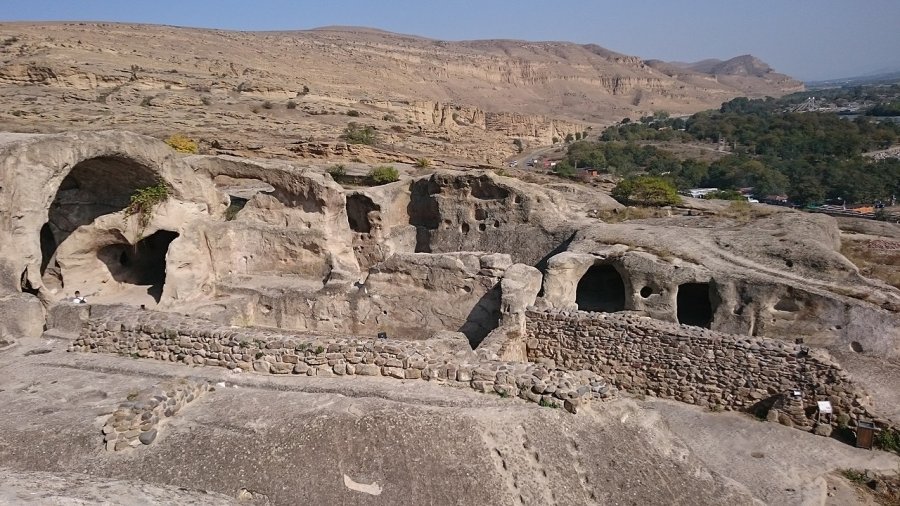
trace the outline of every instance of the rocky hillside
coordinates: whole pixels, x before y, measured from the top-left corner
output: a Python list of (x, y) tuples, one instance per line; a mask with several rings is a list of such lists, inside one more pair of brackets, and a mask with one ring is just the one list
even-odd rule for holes
[[(801, 83), (771, 72), (731, 73), (726, 77), (668, 65), (658, 65), (592, 45), (502, 40), (447, 42), (360, 28), (333, 28), (288, 32), (241, 32), (105, 23), (0, 23), (0, 129), (63, 130), (77, 123), (79, 128), (127, 127), (155, 135), (176, 129), (205, 133), (215, 125), (219, 144), (251, 141), (256, 146), (272, 136), (334, 141), (346, 122), (320, 116), (355, 111), (389, 133), (391, 149), (412, 154), (434, 152), (453, 157), (493, 162), (512, 152), (511, 137), (523, 137), (527, 144), (548, 144), (556, 137), (659, 110), (685, 114), (712, 107), (739, 95), (779, 95), (802, 88)], [(293, 114), (270, 112), (285, 107), (289, 99), (297, 105)], [(298, 147), (301, 152), (331, 151), (332, 147)], [(290, 151), (282, 145), (280, 156)]]

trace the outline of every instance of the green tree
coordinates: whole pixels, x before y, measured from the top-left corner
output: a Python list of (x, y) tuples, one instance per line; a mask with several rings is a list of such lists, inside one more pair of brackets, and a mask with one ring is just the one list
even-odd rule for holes
[(621, 203), (632, 205), (659, 206), (674, 205), (679, 204), (681, 200), (674, 185), (666, 179), (650, 176), (638, 176), (640, 177), (628, 178), (620, 181), (612, 191), (612, 196)]
[(566, 160), (562, 160), (556, 164), (553, 168), (553, 170), (558, 176), (568, 178), (574, 178), (576, 175), (576, 171), (574, 167)]

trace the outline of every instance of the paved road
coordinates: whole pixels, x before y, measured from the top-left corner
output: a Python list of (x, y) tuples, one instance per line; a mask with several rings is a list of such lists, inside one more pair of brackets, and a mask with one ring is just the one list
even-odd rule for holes
[(506, 160), (505, 161), (507, 167), (511, 163), (516, 162), (518, 168), (527, 168), (527, 161), (535, 159), (539, 159), (559, 149), (564, 149), (564, 144), (559, 144), (554, 146), (543, 146), (530, 151), (524, 152)]

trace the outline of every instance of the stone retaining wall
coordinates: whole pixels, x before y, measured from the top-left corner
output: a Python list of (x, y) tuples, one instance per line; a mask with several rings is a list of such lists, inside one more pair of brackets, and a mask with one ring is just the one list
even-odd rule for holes
[[(568, 369), (589, 369), (603, 375), (620, 389), (718, 409), (746, 410), (756, 406), (765, 406), (784, 392), (798, 390), (802, 392), (804, 404), (809, 411), (816, 407), (816, 400), (830, 400), (837, 415), (841, 413), (848, 415), (853, 426), (859, 418), (875, 419), (867, 408), (868, 397), (826, 352), (772, 339), (746, 337), (717, 333), (705, 329), (668, 323), (629, 313), (606, 314), (571, 311), (537, 311), (531, 308), (526, 312), (526, 346), (528, 359), (532, 361), (552, 360), (557, 367)], [(879, 424), (886, 425), (889, 421), (876, 419)]]
[(400, 379), (418, 379), (447, 382), (502, 396), (516, 396), (546, 406), (562, 406), (573, 413), (586, 402), (615, 396), (616, 389), (591, 370), (573, 371), (563, 370), (539, 364), (480, 359), (472, 350), (453, 351), (447, 343), (310, 336), (281, 330), (222, 326), (208, 321), (167, 313), (137, 310), (122, 305), (93, 311), (69, 351), (114, 353), (166, 361), (198, 365), (215, 366), (272, 374), (318, 376), (382, 376)]
[(210, 389), (208, 383), (182, 379), (164, 382), (152, 388), (130, 395), (109, 418), (103, 428), (104, 440), (107, 451), (120, 451), (142, 445), (149, 445), (156, 439), (160, 422), (167, 418), (172, 417), (186, 405)]

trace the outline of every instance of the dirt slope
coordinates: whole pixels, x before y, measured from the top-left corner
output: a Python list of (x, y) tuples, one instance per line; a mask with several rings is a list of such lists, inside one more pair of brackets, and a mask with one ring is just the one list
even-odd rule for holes
[[(0, 130), (38, 131), (122, 127), (158, 136), (177, 129), (203, 134), (232, 149), (266, 150), (275, 145), (279, 155), (320, 156), (336, 154), (334, 146), (320, 143), (335, 140), (347, 123), (346, 112), (382, 130), (390, 151), (433, 154), (494, 163), (513, 153), (512, 138), (524, 138), (527, 144), (549, 144), (554, 138), (659, 110), (686, 114), (711, 107), (739, 95), (780, 95), (803, 85), (779, 74), (730, 75), (725, 79), (692, 70), (652, 66), (638, 57), (619, 54), (594, 45), (504, 40), (446, 42), (359, 28), (334, 28), (289, 32), (242, 32), (106, 23), (0, 23)], [(297, 105), (288, 111), (289, 99)]]

